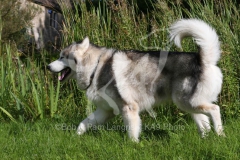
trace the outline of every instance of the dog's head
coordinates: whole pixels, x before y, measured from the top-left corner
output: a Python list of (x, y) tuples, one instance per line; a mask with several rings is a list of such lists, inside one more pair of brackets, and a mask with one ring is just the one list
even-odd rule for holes
[(74, 43), (63, 49), (60, 54), (60, 58), (50, 63), (47, 67), (51, 72), (60, 73), (61, 73), (59, 77), (58, 78), (61, 82), (65, 82), (67, 80), (71, 78), (77, 78), (77, 73), (79, 69), (80, 67), (81, 69), (81, 62), (84, 56), (88, 49), (90, 44), (89, 39), (87, 36), (81, 43)]

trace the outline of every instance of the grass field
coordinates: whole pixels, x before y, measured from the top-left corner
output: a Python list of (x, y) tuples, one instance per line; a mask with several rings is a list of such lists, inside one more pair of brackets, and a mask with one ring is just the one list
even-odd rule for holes
[(1, 159), (127, 159), (184, 159), (204, 159), (208, 160), (213, 159), (238, 159), (240, 155), (239, 149), (240, 147), (239, 139), (240, 125), (237, 119), (230, 119), (225, 122), (225, 130), (227, 137), (218, 137), (212, 131), (207, 138), (203, 139), (198, 136), (196, 126), (191, 122), (186, 124), (170, 125), (169, 122), (154, 121), (153, 119), (149, 118), (143, 123), (143, 132), (140, 139), (141, 140), (139, 144), (134, 143), (129, 140), (125, 131), (120, 129), (115, 129), (119, 126), (124, 124), (114, 122), (106, 125), (98, 130), (90, 130), (86, 135), (79, 136), (75, 133), (78, 120), (72, 123), (66, 122), (61, 122), (50, 119), (43, 120), (32, 123), (30, 122), (17, 124), (13, 123), (0, 125), (0, 138), (1, 148), (0, 146)]
[[(240, 44), (240, 6), (234, 0), (230, 1), (201, 1), (186, 0), (182, 3), (165, 0), (156, 2), (149, 13), (141, 13), (135, 3), (129, 4), (124, 0), (118, 5), (114, 5), (110, 0), (108, 4), (102, 3), (102, 7), (87, 9), (85, 5), (81, 5), (81, 12), (73, 12), (66, 9), (63, 13), (65, 20), (63, 31), (63, 47), (88, 35), (91, 41), (98, 45), (123, 49), (136, 49), (140, 50), (159, 49), (182, 50), (168, 44), (168, 27), (176, 20), (182, 18), (200, 18), (215, 28), (221, 42), (222, 56), (219, 65), (224, 75), (222, 91), (216, 103), (220, 106), (225, 129), (226, 137), (219, 137), (211, 131), (207, 138), (202, 139), (198, 136), (197, 129), (189, 115), (179, 110), (172, 104), (165, 104), (153, 110), (157, 113), (156, 119), (151, 117), (146, 113), (141, 114), (143, 125), (143, 131), (138, 144), (131, 142), (128, 138), (120, 115), (104, 126), (95, 127), (83, 136), (77, 136), (75, 132), (77, 126), (95, 107), (87, 100), (84, 92), (78, 89), (74, 80), (61, 85), (57, 80), (57, 75), (49, 73), (45, 66), (59, 55), (45, 51), (23, 55), (17, 52), (13, 46), (5, 43), (0, 43), (0, 151), (1, 159), (175, 159), (179, 160), (186, 159), (238, 159), (240, 151), (239, 140), (240, 100)], [(182, 42), (183, 51), (196, 51), (197, 49), (192, 39), (187, 39)]]

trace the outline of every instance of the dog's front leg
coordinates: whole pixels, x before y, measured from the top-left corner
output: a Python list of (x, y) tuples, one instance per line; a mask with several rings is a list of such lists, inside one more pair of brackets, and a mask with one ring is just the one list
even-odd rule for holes
[(95, 111), (92, 113), (85, 119), (80, 123), (78, 127), (77, 132), (78, 135), (82, 135), (84, 133), (91, 127), (103, 124), (108, 120), (113, 117), (114, 117), (113, 111), (109, 111), (105, 110), (100, 107), (97, 107), (96, 111)]
[(137, 142), (140, 140), (138, 139), (141, 131), (141, 120), (139, 114), (139, 107), (137, 103), (130, 103), (132, 104), (128, 104), (123, 107), (123, 113), (122, 111), (124, 122), (126, 126), (130, 139), (136, 142)]

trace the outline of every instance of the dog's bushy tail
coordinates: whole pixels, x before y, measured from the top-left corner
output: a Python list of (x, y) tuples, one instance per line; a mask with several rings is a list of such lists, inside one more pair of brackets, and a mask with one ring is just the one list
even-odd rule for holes
[(170, 28), (170, 41), (174, 41), (175, 45), (181, 48), (181, 41), (184, 37), (188, 36), (192, 36), (195, 40), (197, 44), (200, 48), (200, 52), (201, 58), (204, 64), (211, 64), (216, 65), (220, 57), (221, 52), (220, 49), (220, 43), (217, 35), (215, 30), (206, 23), (204, 21), (196, 19), (183, 19), (174, 23)]

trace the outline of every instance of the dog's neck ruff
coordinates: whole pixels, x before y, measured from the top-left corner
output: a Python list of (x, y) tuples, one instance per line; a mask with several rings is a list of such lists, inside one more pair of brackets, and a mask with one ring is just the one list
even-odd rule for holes
[(102, 55), (103, 54), (101, 54), (98, 59), (98, 61), (90, 77), (90, 81), (89, 85), (83, 90), (86, 90), (91, 86), (93, 79), (95, 75), (95, 73), (97, 69), (100, 59)]

